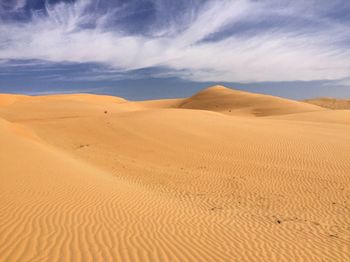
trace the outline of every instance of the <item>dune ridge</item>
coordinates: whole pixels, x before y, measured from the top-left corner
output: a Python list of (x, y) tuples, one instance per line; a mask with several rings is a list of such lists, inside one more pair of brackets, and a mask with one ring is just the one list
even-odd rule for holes
[(328, 97), (322, 97), (324, 98), (319, 98), (303, 100), (303, 102), (304, 102), (316, 105), (322, 107), (332, 109), (350, 109), (350, 99), (339, 99)]
[(35, 97), (0, 95), (0, 114), (0, 261), (252, 261), (347, 261), (350, 256), (349, 200), (350, 192), (350, 120), (350, 110), (330, 110), (301, 102), (232, 90), (217, 86), (205, 90), (189, 98), (135, 102), (113, 97), (93, 95), (64, 95)]

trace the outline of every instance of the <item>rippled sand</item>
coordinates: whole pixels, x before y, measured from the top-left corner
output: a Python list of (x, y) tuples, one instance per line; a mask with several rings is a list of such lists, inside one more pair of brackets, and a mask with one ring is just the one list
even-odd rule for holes
[(247, 93), (216, 86), (204, 90), (191, 98), (133, 102), (115, 97), (80, 94), (31, 97), (0, 94), (0, 261), (277, 261), (350, 261), (350, 110), (330, 110), (316, 105), (269, 96)]

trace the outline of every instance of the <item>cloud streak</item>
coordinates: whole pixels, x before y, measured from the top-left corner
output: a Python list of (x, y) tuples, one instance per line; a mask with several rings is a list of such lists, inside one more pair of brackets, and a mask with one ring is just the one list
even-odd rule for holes
[[(258, 1), (249, 0), (233, 1), (186, 1), (179, 12), (170, 12), (167, 8), (166, 1), (157, 0), (149, 1), (153, 17), (143, 32), (131, 32), (121, 20), (141, 12), (133, 0), (128, 3), (121, 3), (103, 8), (95, 1), (82, 0), (74, 2), (62, 2), (55, 4), (46, 3), (44, 12), (32, 12), (29, 20), (24, 22), (12, 20), (0, 21), (0, 60), (41, 60), (53, 63), (97, 63), (119, 73), (146, 68), (159, 67), (167, 68), (169, 75), (197, 81), (217, 81), (238, 82), (335, 80), (350, 77), (350, 20), (333, 17), (329, 10), (338, 10), (343, 1), (335, 1), (331, 4), (311, 1), (282, 1)], [(14, 5), (6, 9), (19, 10), (25, 6), (25, 1), (14, 1)], [(143, 23), (141, 14), (139, 21), (129, 23)], [(345, 3), (344, 11), (350, 6)], [(136, 5), (135, 9), (129, 6)]]

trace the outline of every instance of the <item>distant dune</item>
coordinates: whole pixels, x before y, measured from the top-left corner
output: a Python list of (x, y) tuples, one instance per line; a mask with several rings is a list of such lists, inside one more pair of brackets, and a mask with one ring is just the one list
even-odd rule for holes
[(262, 116), (279, 115), (304, 112), (319, 111), (324, 109), (317, 106), (302, 102), (267, 95), (257, 94), (235, 90), (221, 86), (214, 86), (203, 90), (200, 92), (189, 98), (181, 99), (176, 99), (158, 100), (141, 102), (148, 108), (175, 108), (192, 109), (205, 110), (223, 113), (233, 115), (258, 116)]
[(0, 261), (348, 261), (350, 254), (350, 199), (350, 110), (330, 110), (319, 104), (315, 105), (276, 97), (233, 90), (215, 85), (189, 98), (135, 102), (116, 97), (81, 94), (68, 95), (28, 96), (0, 95)]
[(208, 110), (232, 114), (242, 114), (258, 116), (263, 116), (287, 114), (321, 110), (321, 108), (301, 102), (281, 98), (267, 95), (249, 93), (247, 92), (229, 89), (222, 86), (215, 86), (206, 89), (191, 97), (183, 101), (179, 106), (180, 108)]
[(350, 99), (345, 99), (327, 98), (318, 98), (314, 99), (304, 100), (304, 102), (312, 104), (326, 108), (333, 109), (350, 109)]

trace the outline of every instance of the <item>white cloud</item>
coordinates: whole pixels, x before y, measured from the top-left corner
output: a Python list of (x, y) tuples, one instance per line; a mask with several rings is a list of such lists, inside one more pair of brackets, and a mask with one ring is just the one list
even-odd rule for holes
[[(300, 1), (288, 7), (287, 11), (271, 2), (243, 1), (210, 1), (202, 6), (196, 14), (184, 15), (184, 21), (173, 22), (164, 29), (156, 29), (151, 36), (126, 34), (124, 29), (117, 25), (112, 29), (107, 26), (111, 16), (118, 16), (120, 10), (116, 9), (101, 15), (88, 11), (92, 1), (81, 0), (75, 3), (47, 6), (47, 16), (34, 16), (32, 20), (26, 24), (13, 22), (0, 25), (0, 59), (38, 59), (54, 62), (87, 62), (100, 63), (120, 71), (124, 71), (157, 66), (163, 66), (174, 70), (174, 74), (181, 77), (198, 81), (215, 81), (248, 82), (260, 81), (331, 80), (345, 78), (350, 75), (350, 47), (338, 44), (350, 35), (350, 27), (324, 19)], [(303, 17), (321, 24), (320, 28), (313, 30), (290, 27), (276, 27), (272, 30), (260, 30), (254, 35), (237, 33), (216, 41), (201, 41), (228, 27), (234, 27), (237, 23), (257, 21), (262, 17), (269, 17), (277, 14), (292, 17)], [(94, 23), (93, 27), (84, 25)]]

